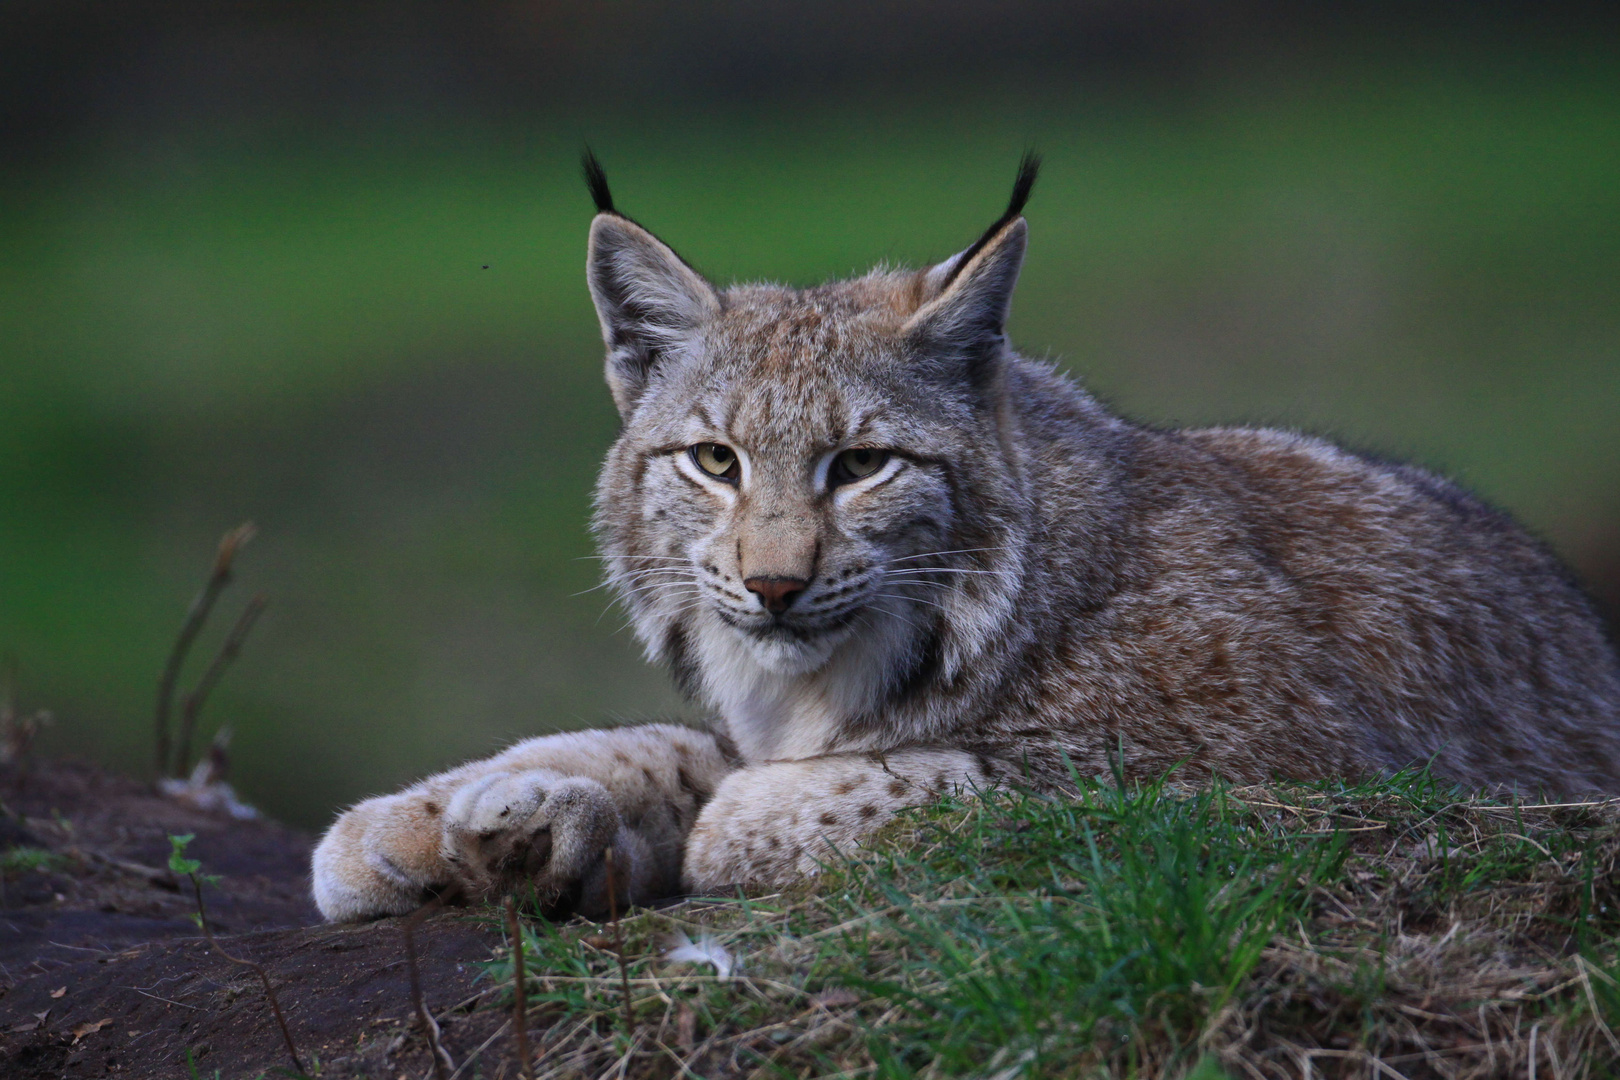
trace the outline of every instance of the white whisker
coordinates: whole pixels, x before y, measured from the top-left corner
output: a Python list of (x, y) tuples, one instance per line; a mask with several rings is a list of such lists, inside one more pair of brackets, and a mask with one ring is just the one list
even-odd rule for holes
[(903, 594), (879, 593), (873, 599), (886, 598), (906, 601), (912, 603), (917, 603), (935, 607), (943, 611), (950, 611), (950, 607), (931, 601), (916, 597), (911, 597)]
[(683, 591), (681, 582), (658, 582), (621, 590), (621, 597), (627, 598), (679, 591)]
[(680, 605), (669, 611), (662, 611), (658, 612), (660, 616), (668, 618), (675, 618), (685, 614), (691, 611), (698, 610), (704, 606), (704, 602), (701, 599)]
[(611, 579), (604, 581), (592, 587), (570, 595), (574, 597), (585, 595), (606, 588), (619, 586), (624, 581), (637, 582), (654, 575), (669, 575), (679, 577), (690, 577), (689, 572), (676, 568), (657, 568), (624, 574), (621, 579)]
[(669, 567), (665, 568), (653, 568), (618, 574), (609, 580), (621, 580), (636, 581), (656, 577), (692, 577), (692, 572), (686, 568)]
[(886, 575), (910, 573), (934, 573), (976, 575), (997, 576), (1012, 578), (1017, 576), (1009, 571), (959, 568), (947, 567), (905, 567), (900, 569), (886, 570), (879, 571)]
[(987, 547), (970, 549), (958, 549), (928, 552), (907, 556), (893, 558), (882, 561), (883, 565), (941, 556), (960, 554), (966, 554), (997, 551), (1002, 549)]
[(639, 597), (647, 597), (666, 592), (681, 590), (685, 583), (677, 581), (657, 582), (626, 588), (621, 588), (604, 609), (603, 615), (616, 604), (628, 606), (629, 602)]
[(576, 561), (587, 560), (605, 561), (612, 560), (638, 561), (649, 562), (673, 562), (690, 564), (692, 560), (685, 556), (666, 556), (635, 554), (611, 554), (609, 555), (593, 555), (576, 557)]
[[(701, 596), (675, 607), (672, 611), (657, 611), (657, 615), (667, 618), (675, 618), (705, 606), (705, 601)], [(634, 624), (634, 616), (612, 632), (616, 635)], [(612, 605), (605, 609), (601, 615), (605, 615)], [(597, 622), (599, 623), (602, 616), (599, 616)]]

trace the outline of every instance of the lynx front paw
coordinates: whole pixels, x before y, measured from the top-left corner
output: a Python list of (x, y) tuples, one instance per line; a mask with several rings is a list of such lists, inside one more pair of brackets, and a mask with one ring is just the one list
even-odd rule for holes
[(312, 871), (314, 900), (323, 916), (334, 923), (409, 913), (451, 882), (449, 869), (439, 854), (443, 807), (433, 798), (417, 791), (368, 799), (343, 814), (327, 832), (313, 854)]
[(436, 893), (460, 891), (468, 900), (485, 900), (507, 892), (532, 890), (551, 913), (605, 914), (609, 906), (605, 850), (614, 848), (614, 889), (621, 907), (645, 898), (644, 880), (652, 863), (645, 840), (625, 827), (609, 792), (594, 780), (541, 770), (486, 773), (455, 787), (430, 782), (396, 795), (369, 799), (342, 815), (323, 838), (313, 858), (314, 895), (319, 910), (330, 921), (352, 921), (411, 912)]
[(613, 883), (620, 905), (632, 902), (645, 854), (642, 839), (626, 828), (608, 791), (593, 779), (563, 776), (541, 770), (486, 775), (457, 790), (445, 814), (441, 852), (459, 883), (473, 898), (482, 899), (532, 887), (544, 909), (597, 915), (608, 908), (608, 870), (604, 852), (613, 848)]
[(884, 755), (836, 755), (748, 767), (728, 775), (704, 809), (687, 840), (683, 874), (684, 887), (691, 892), (729, 891), (730, 886), (783, 887), (849, 855), (901, 808), (929, 802), (948, 792), (981, 790), (992, 781), (985, 763), (967, 754), (951, 750), (907, 749)]

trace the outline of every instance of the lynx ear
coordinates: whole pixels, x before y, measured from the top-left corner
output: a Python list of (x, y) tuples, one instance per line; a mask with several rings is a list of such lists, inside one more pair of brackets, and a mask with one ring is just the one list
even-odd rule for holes
[(629, 413), (642, 392), (653, 369), (668, 350), (686, 338), (720, 309), (715, 289), (670, 248), (645, 229), (615, 211), (603, 176), (593, 157), (586, 156), (586, 175), (599, 211), (590, 228), (586, 276), (607, 349), (606, 378), (621, 415)]
[(923, 279), (924, 304), (908, 321), (902, 331), (926, 355), (967, 361), (971, 375), (982, 373), (985, 362), (994, 359), (1003, 343), (1006, 319), (1026, 249), (1028, 225), (1021, 215), (1039, 170), (1039, 157), (1025, 153), (1007, 210), (972, 246), (926, 272)]
[(967, 259), (965, 252), (930, 271), (931, 275), (961, 259), (961, 264), (938, 296), (919, 309), (907, 322), (902, 332), (920, 345), (931, 346), (931, 351), (962, 357), (977, 357), (992, 354), (1003, 341), (1006, 320), (1026, 249), (1027, 223), (1019, 216), (999, 230), (984, 247)]

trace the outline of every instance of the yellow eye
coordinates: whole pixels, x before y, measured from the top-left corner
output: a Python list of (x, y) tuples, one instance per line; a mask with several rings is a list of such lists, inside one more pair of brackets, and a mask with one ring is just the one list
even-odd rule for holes
[(710, 475), (732, 482), (736, 481), (740, 475), (740, 466), (736, 453), (730, 448), (721, 444), (706, 443), (693, 446), (690, 450), (691, 457), (702, 470)]
[(831, 471), (830, 482), (835, 485), (851, 482), (871, 475), (880, 469), (888, 461), (890, 454), (885, 450), (870, 448), (855, 448), (841, 452), (835, 460)]

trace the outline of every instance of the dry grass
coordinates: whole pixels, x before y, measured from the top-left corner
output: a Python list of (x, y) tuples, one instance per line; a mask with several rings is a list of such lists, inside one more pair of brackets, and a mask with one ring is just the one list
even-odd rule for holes
[[(1592, 1077), (1608, 1075), (1620, 1058), (1616, 939), (1620, 926), (1620, 803), (1539, 804), (1463, 795), (1416, 773), (1357, 787), (1279, 786), (1194, 791), (1161, 784), (1123, 790), (1110, 780), (1085, 784), (1074, 801), (1001, 793), (909, 813), (876, 844), (789, 894), (694, 901), (621, 919), (629, 1001), (613, 939), (597, 924), (525, 923), (530, 1033), (537, 1077), (901, 1076), (1406, 1077)], [(675, 932), (731, 953), (734, 975), (662, 959)], [(517, 1074), (505, 1044), (486, 1053), (477, 1071), (488, 1077)], [(510, 986), (510, 965), (497, 961), (489, 974)]]
[(1245, 998), (1212, 1022), (1204, 1039), (1237, 1076), (1579, 1077), (1609, 1075), (1620, 1049), (1610, 1025), (1620, 1020), (1620, 998), (1615, 985), (1615, 935), (1620, 922), (1615, 874), (1620, 815), (1617, 803), (1514, 805), (1495, 800), (1445, 799), (1443, 791), (1415, 801), (1367, 789), (1342, 795), (1279, 792), (1273, 799), (1301, 830), (1347, 808), (1368, 822), (1340, 879), (1318, 886), (1312, 918), (1272, 942)]

